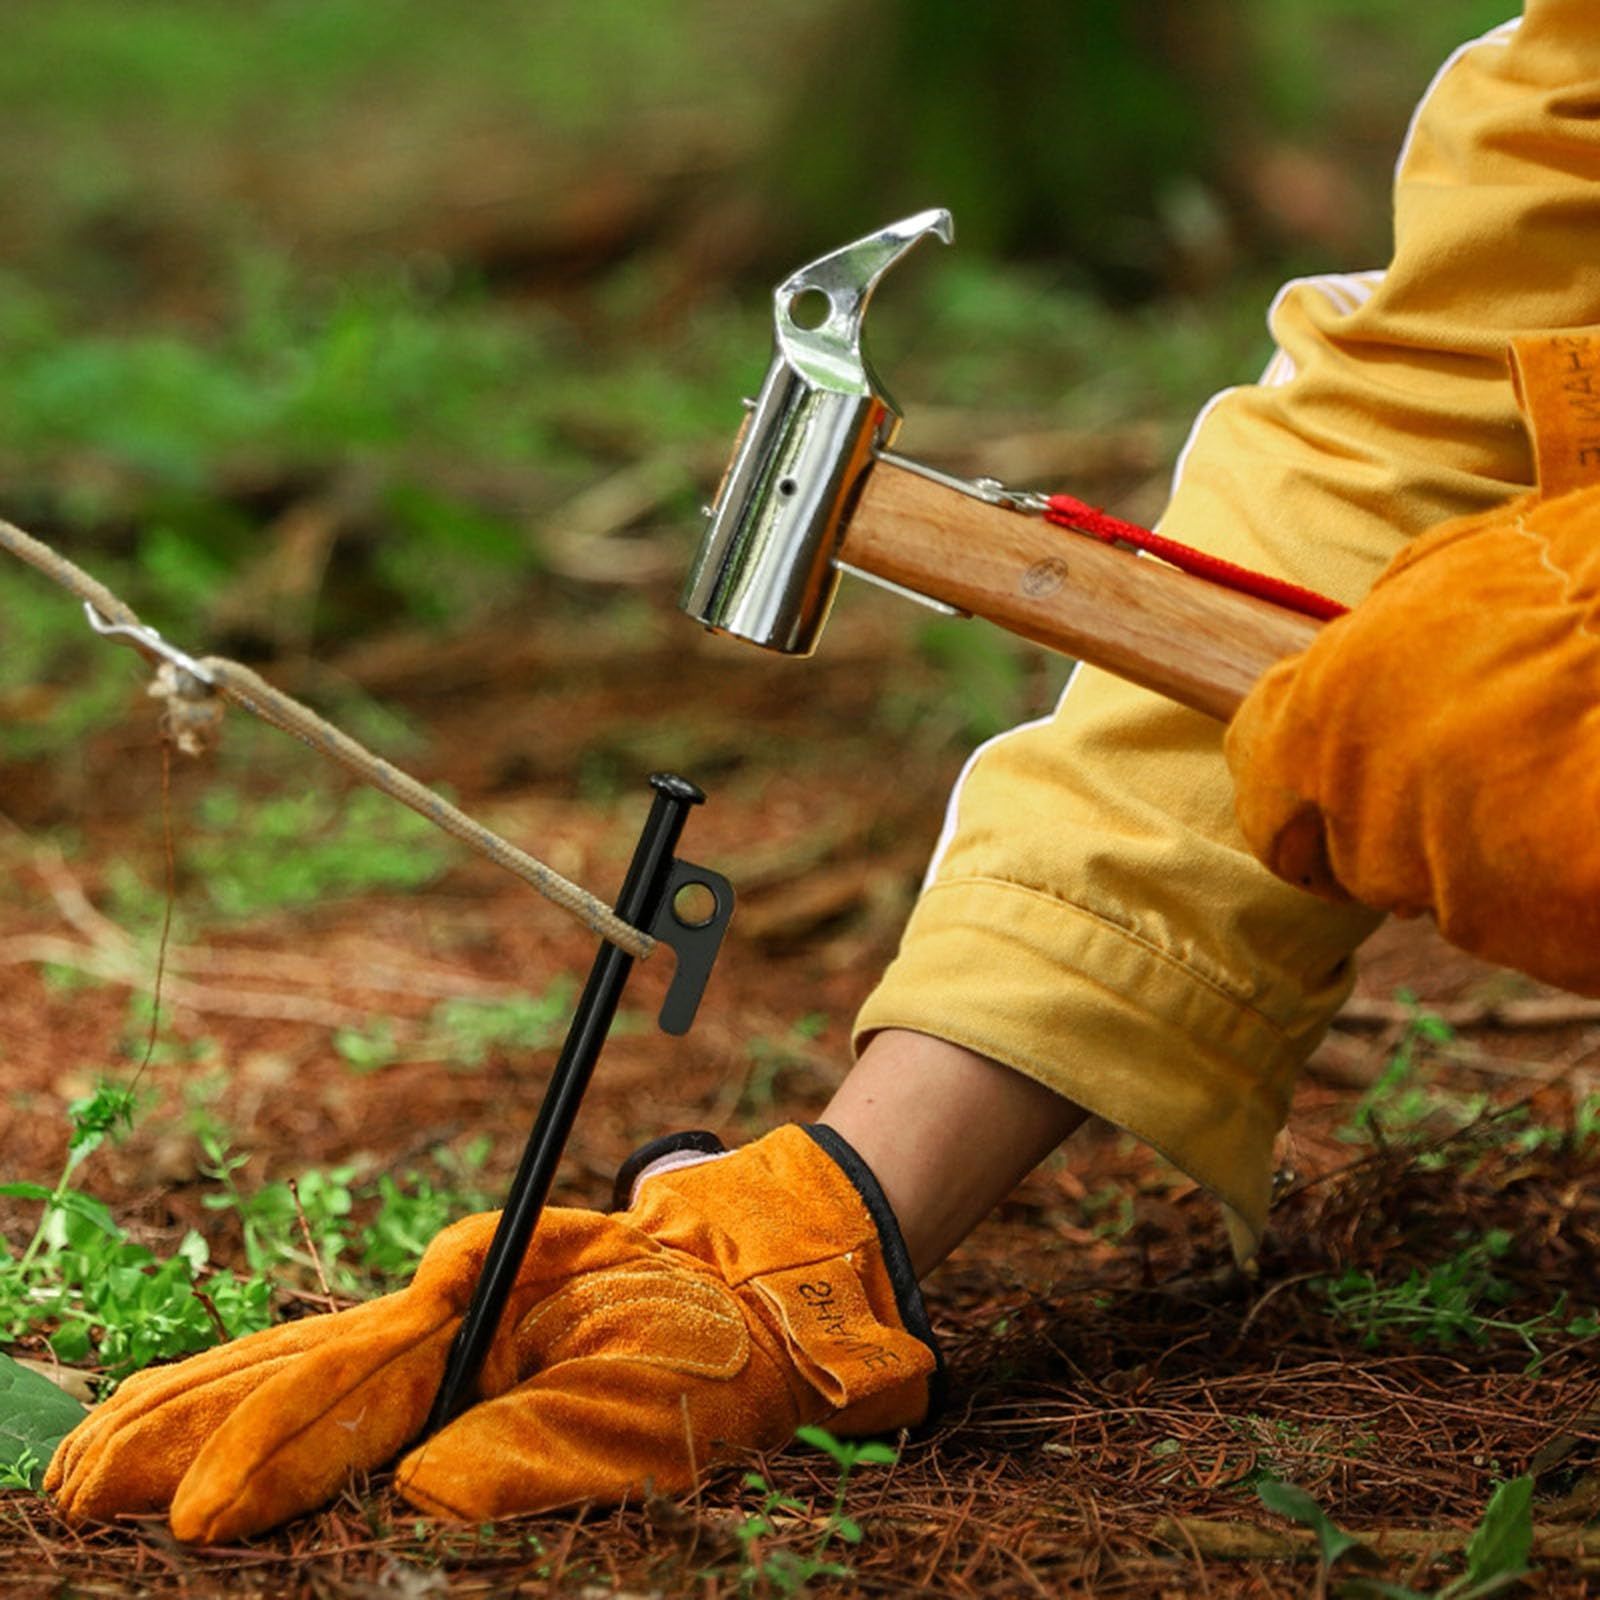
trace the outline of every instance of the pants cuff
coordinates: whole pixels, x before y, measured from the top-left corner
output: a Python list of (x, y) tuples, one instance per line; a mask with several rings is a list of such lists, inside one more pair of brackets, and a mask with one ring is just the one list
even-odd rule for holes
[(1013, 882), (971, 878), (939, 881), (923, 895), (909, 923), (901, 950), (855, 1022), (857, 1049), (874, 1032), (893, 1027), (928, 1034), (996, 1059), (1145, 1141), (1212, 1192), (1223, 1205), (1231, 1240), (1242, 1258), (1253, 1253), (1264, 1227), (1270, 1193), (1274, 1139), (1286, 1114), (1295, 1074), (1322, 1031), (1291, 1037), (1268, 1018), (1135, 934), (1085, 910)]

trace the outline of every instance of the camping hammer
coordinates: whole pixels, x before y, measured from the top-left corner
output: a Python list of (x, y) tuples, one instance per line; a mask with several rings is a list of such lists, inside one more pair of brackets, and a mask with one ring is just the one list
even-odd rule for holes
[(989, 478), (969, 483), (889, 451), (902, 419), (867, 359), (862, 344), (864, 318), (873, 292), (887, 270), (928, 234), (952, 242), (951, 213), (935, 208), (905, 218), (800, 268), (774, 292), (775, 352), (717, 493), (681, 603), (705, 627), (784, 654), (807, 655), (815, 648), (843, 572), (856, 573), (951, 615), (978, 615), (1026, 638), (1101, 667), (1226, 721), (1267, 666), (1308, 646), (1320, 624), (1305, 615), (1044, 522), (1045, 496), (1006, 489)]

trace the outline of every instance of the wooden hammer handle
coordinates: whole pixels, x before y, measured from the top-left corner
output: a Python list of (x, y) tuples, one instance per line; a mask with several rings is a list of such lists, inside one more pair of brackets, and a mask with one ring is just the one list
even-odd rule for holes
[(1276, 661), (1305, 649), (1321, 626), (1311, 618), (999, 506), (978, 499), (887, 461), (879, 461), (870, 471), (838, 552), (839, 561), (987, 619), (1022, 637), (1098, 666), (1223, 721), (1230, 719), (1258, 677)]

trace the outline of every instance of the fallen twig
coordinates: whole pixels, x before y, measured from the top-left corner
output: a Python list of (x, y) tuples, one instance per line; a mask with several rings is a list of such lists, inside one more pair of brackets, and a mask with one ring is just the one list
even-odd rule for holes
[(442, 968), (404, 963), (340, 963), (293, 952), (180, 947), (169, 953), (169, 965), (186, 971), (243, 977), (265, 975), (321, 987), (374, 990), (432, 997), (504, 1000), (527, 993), (525, 986), (495, 982)]
[[(333, 1029), (363, 1027), (371, 1020), (370, 1011), (314, 997), (260, 991), (214, 988), (169, 977), (163, 986), (163, 999), (175, 1010), (267, 1020), (303, 1022)], [(153, 993), (155, 989), (155, 972), (133, 955), (109, 951), (51, 935), (25, 935), (0, 941), (0, 966), (41, 963), (65, 967), (110, 982)]]
[(292, 1177), (286, 1181), (296, 1215), (298, 1226), (328, 1310), (336, 1310), (337, 1302), (331, 1288), (300, 1196), (298, 1181)]
[[(1430, 1003), (1420, 1009), (1455, 1029), (1481, 1028), (1540, 1029), (1587, 1023), (1600, 1023), (1600, 1001), (1570, 995), (1509, 1000)], [(1378, 1028), (1406, 1022), (1418, 1013), (1418, 1006), (1404, 1002), (1362, 997), (1351, 998), (1333, 1019), (1333, 1027), (1352, 1029)]]
[[(1176, 1549), (1198, 1550), (1202, 1556), (1231, 1560), (1306, 1560), (1319, 1558), (1318, 1536), (1310, 1529), (1276, 1529), (1256, 1524), (1195, 1517), (1163, 1517), (1153, 1526), (1152, 1537)], [(1447, 1556), (1461, 1551), (1473, 1535), (1471, 1529), (1387, 1527), (1365, 1531), (1348, 1529), (1378, 1556)], [(1535, 1557), (1566, 1560), (1600, 1558), (1600, 1528), (1534, 1527), (1532, 1552)]]

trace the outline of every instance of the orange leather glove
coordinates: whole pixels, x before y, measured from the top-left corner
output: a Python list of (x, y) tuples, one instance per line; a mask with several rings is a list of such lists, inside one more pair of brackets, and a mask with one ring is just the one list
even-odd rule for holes
[(1236, 781), (1236, 813), (1251, 848), (1275, 874), (1327, 899), (1352, 899), (1404, 916), (1431, 913), (1448, 940), (1479, 956), (1582, 994), (1600, 994), (1600, 490), (1600, 484), (1541, 499), (1538, 495), (1433, 529), (1400, 554), (1353, 612), (1327, 625), (1308, 651), (1273, 668), (1257, 683), (1228, 730), (1225, 749)]
[[(898, 1227), (869, 1169), (832, 1129), (785, 1127), (734, 1153), (706, 1154), (710, 1135), (677, 1136), (648, 1147), (623, 1170), (633, 1203), (618, 1215), (554, 1208), (543, 1216), (479, 1386), (485, 1398), (405, 1457), (396, 1475), (401, 1494), (425, 1511), (469, 1520), (690, 1487), (705, 1466), (785, 1442), (802, 1423), (825, 1421), (840, 1434), (880, 1432), (920, 1422), (928, 1413), (940, 1365)], [(168, 1508), (174, 1534), (187, 1541), (221, 1542), (265, 1529), (326, 1501), (353, 1472), (387, 1463), (421, 1431), (496, 1222), (488, 1213), (457, 1222), (431, 1244), (409, 1288), (350, 1311), (281, 1326), (129, 1380), (59, 1446), (45, 1483), (72, 1521)]]

